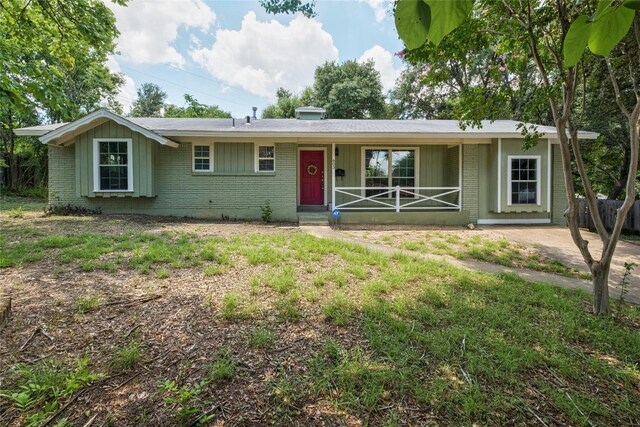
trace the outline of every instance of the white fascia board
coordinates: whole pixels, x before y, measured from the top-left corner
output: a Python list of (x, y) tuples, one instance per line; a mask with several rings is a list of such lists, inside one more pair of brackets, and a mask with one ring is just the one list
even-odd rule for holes
[(23, 128), (21, 129), (14, 129), (13, 131), (15, 135), (20, 136), (35, 136), (39, 137), (44, 135), (52, 131), (52, 130), (41, 129)]
[(488, 134), (476, 133), (430, 133), (426, 132), (416, 133), (387, 132), (383, 133), (359, 132), (286, 132), (282, 131), (278, 132), (244, 131), (214, 131), (200, 130), (196, 131), (176, 130), (156, 130), (157, 134), (168, 137), (200, 137), (223, 138), (310, 138), (333, 140), (337, 138), (343, 139), (358, 138), (385, 139), (393, 138), (416, 139), (448, 139), (463, 140), (467, 143), (486, 144), (490, 143), (487, 139), (496, 138), (522, 138), (521, 133), (492, 133)]
[(104, 118), (115, 122), (158, 142), (158, 143), (175, 148), (179, 146), (179, 144), (148, 129), (142, 127), (118, 115), (107, 110), (101, 109), (87, 115), (73, 122), (68, 123), (62, 126), (57, 129), (47, 133), (39, 138), (42, 143), (49, 144), (55, 144), (54, 141), (85, 126), (90, 124), (94, 121)]

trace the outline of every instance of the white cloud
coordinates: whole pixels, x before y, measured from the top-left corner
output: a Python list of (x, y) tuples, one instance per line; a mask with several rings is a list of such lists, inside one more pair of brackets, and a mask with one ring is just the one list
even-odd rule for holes
[(357, 62), (364, 62), (370, 59), (374, 61), (376, 70), (380, 73), (382, 86), (384, 91), (385, 92), (393, 88), (396, 80), (402, 71), (394, 67), (393, 62), (393, 56), (389, 51), (378, 45), (376, 45), (364, 52)]
[(127, 75), (122, 73), (121, 69), (115, 58), (111, 56), (107, 61), (107, 66), (112, 73), (121, 73), (124, 79), (124, 82), (120, 89), (120, 91), (116, 97), (116, 100), (123, 106), (123, 110), (125, 114), (129, 112), (133, 103), (137, 96), (137, 93), (134, 80)]
[(390, 10), (390, 0), (359, 0), (359, 2), (363, 2), (367, 4), (372, 8), (377, 22), (381, 22), (386, 18), (387, 14), (387, 10)]
[(179, 28), (196, 28), (207, 31), (216, 20), (215, 12), (201, 0), (191, 0), (181, 1), (161, 0), (155, 1), (131, 0), (126, 7), (117, 5), (105, 0), (105, 4), (114, 12), (120, 34), (117, 47), (124, 59), (133, 63), (168, 64), (179, 67), (184, 65), (186, 59), (171, 45), (176, 41)]
[(325, 62), (338, 59), (338, 50), (334, 45), (332, 36), (322, 28), (322, 24), (314, 19), (308, 19), (299, 14), (288, 25), (284, 25), (275, 20), (264, 22), (258, 21), (255, 12), (248, 12), (243, 19), (241, 27), (238, 31), (220, 29), (216, 31), (215, 41), (211, 48), (192, 49), (190, 53), (193, 60), (208, 71), (214, 77), (231, 86), (238, 86), (251, 93), (274, 99), (277, 88), (281, 86), (297, 92), (313, 82), (315, 68)]

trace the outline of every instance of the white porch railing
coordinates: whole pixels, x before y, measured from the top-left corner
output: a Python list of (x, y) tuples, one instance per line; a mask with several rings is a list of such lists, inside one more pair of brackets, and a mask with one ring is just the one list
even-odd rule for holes
[[(395, 212), (399, 212), (403, 210), (456, 210), (461, 211), (460, 195), (461, 187), (397, 187), (335, 187), (335, 194), (342, 194), (352, 199), (335, 205), (335, 209), (346, 210), (395, 210)], [(453, 195), (456, 194), (456, 203), (443, 199), (444, 197)], [(430, 206), (415, 206), (426, 202), (431, 202)], [(367, 191), (375, 191), (375, 194), (366, 197)], [(422, 194), (420, 193), (437, 192), (437, 194)], [(367, 206), (357, 206), (363, 203), (367, 203)]]

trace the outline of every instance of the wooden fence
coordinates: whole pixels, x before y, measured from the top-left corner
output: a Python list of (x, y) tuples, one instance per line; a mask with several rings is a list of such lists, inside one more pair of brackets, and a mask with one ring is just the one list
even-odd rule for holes
[[(613, 200), (598, 200), (598, 209), (606, 229), (611, 230), (615, 224), (616, 218), (617, 210), (623, 203), (623, 201)], [(628, 213), (622, 231), (623, 234), (640, 234), (640, 201), (636, 201)], [(585, 199), (578, 199), (579, 207), (579, 211), (578, 218), (580, 227), (587, 228), (593, 231), (595, 227), (589, 211), (587, 203)]]

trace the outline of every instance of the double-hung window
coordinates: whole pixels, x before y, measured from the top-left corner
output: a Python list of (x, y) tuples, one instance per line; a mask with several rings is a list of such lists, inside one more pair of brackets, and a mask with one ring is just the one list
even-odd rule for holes
[(94, 153), (94, 191), (103, 192), (133, 191), (132, 172), (132, 139), (94, 139), (93, 143)]
[[(367, 197), (374, 196), (380, 194), (384, 197), (394, 197), (394, 193), (389, 188), (398, 186), (411, 188), (412, 193), (416, 183), (416, 149), (394, 148), (365, 148), (364, 153), (364, 186), (367, 187), (366, 194)], [(412, 197), (409, 193), (401, 191), (401, 195)]]
[(256, 172), (275, 172), (275, 145), (262, 145), (256, 144)]
[(540, 204), (540, 156), (508, 156), (509, 177), (508, 190), (508, 205), (521, 204)]
[(193, 144), (193, 172), (213, 172), (213, 144)]

